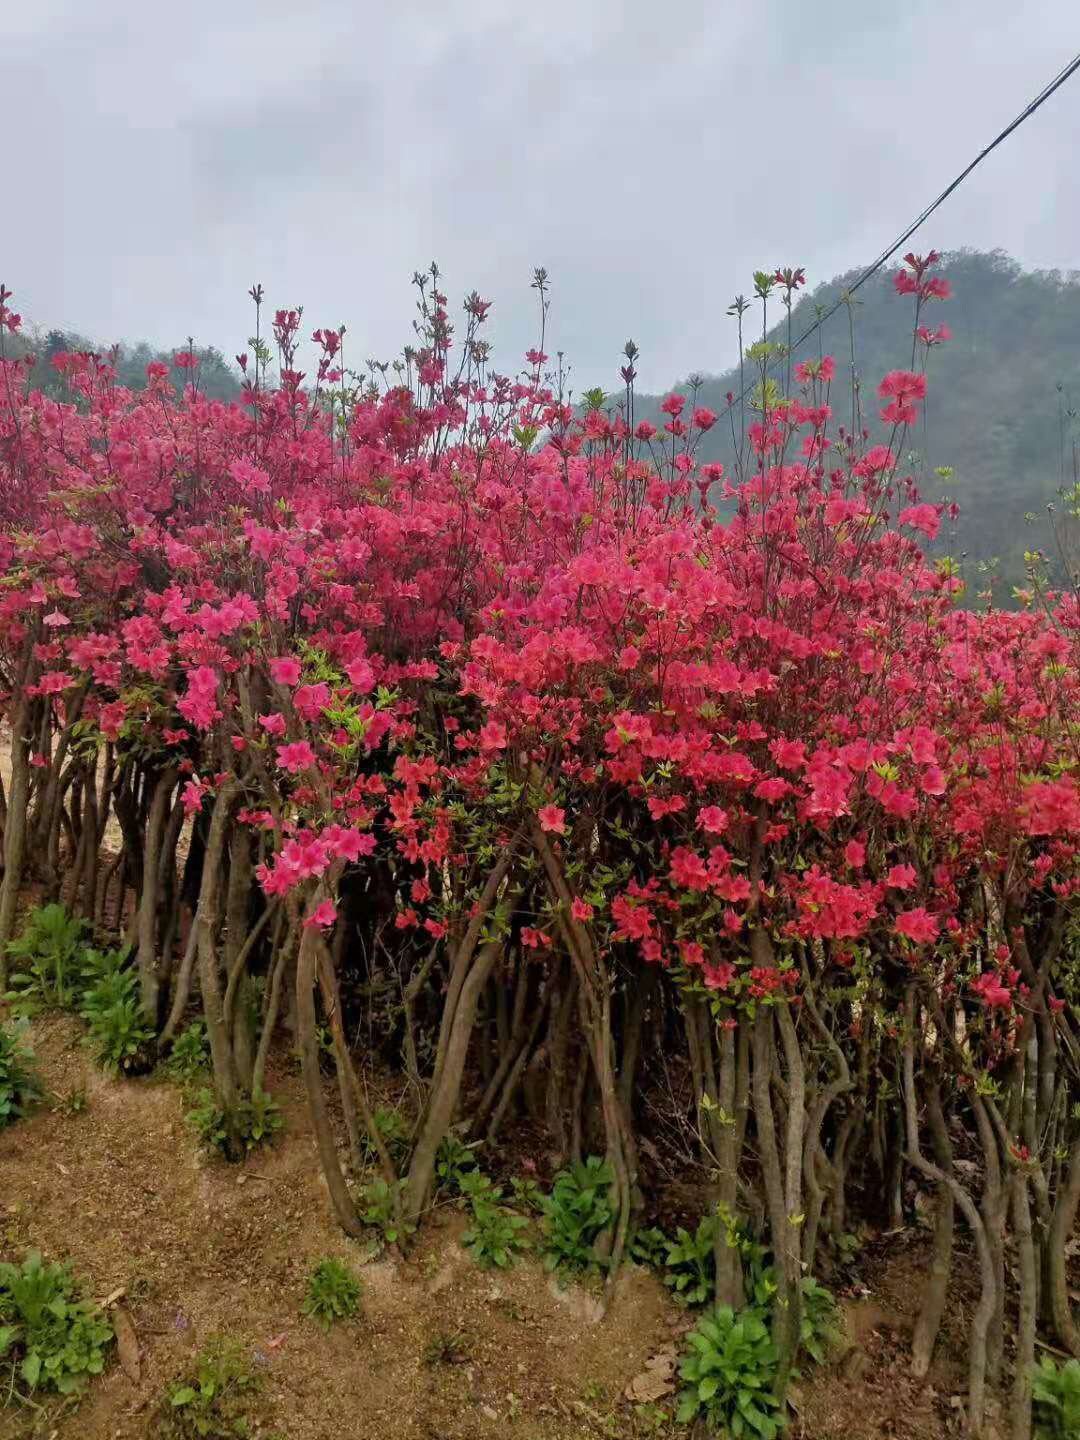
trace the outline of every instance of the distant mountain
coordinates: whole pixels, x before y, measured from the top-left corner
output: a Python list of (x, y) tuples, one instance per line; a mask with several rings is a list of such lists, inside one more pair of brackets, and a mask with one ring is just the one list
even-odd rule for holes
[[(1007, 603), (1011, 587), (1024, 579), (1023, 551), (1042, 548), (1060, 575), (1046, 508), (1059, 503), (1059, 490), (1076, 483), (1080, 440), (1080, 272), (1028, 272), (1002, 252), (960, 251), (945, 255), (939, 271), (952, 282), (952, 299), (930, 303), (925, 312), (929, 324), (947, 323), (954, 337), (929, 355), (926, 423), (907, 439), (924, 498), (935, 501), (946, 494), (961, 507), (960, 520), (944, 525), (933, 552), (966, 555), (965, 572), (971, 593), (985, 585), (985, 568), (996, 559), (998, 603)], [(878, 410), (876, 386), (883, 373), (910, 364), (912, 302), (893, 291), (894, 265), (869, 280), (854, 298), (855, 364), (864, 422), (875, 428)], [(843, 306), (820, 330), (824, 352), (835, 357), (837, 371), (830, 396), (836, 422), (851, 423), (851, 380), (848, 308)], [(805, 294), (792, 311), (795, 337), (814, 323), (816, 306), (828, 307), (861, 273), (855, 270)], [(738, 369), (703, 380), (696, 401), (722, 413), (727, 392), (740, 392)], [(698, 456), (731, 467), (734, 449), (727, 417), (703, 438)], [(637, 396), (634, 415), (659, 421), (659, 396)], [(760, 306), (744, 317), (745, 343), (760, 338)], [(819, 336), (814, 334), (794, 359), (817, 357)], [(951, 466), (954, 473), (946, 483), (933, 472), (939, 466)], [(774, 341), (786, 339), (786, 320), (769, 334)], [(686, 380), (672, 389), (689, 394)], [(784, 315), (778, 302), (770, 313)]]

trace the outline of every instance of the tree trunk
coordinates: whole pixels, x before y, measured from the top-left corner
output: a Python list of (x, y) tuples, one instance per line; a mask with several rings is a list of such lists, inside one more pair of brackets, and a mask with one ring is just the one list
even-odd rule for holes
[[(363, 1233), (363, 1227), (358, 1217), (341, 1168), (334, 1136), (325, 1105), (319, 1061), (315, 1000), (319, 938), (312, 927), (305, 926), (302, 933), (297, 965), (296, 990), (298, 1033), (302, 1070), (320, 1162), (337, 1219), (347, 1234), (357, 1237)], [(311, 903), (313, 908), (323, 896), (317, 892)]]
[[(914, 1329), (912, 1342), (913, 1372), (919, 1378), (924, 1378), (928, 1373), (945, 1309), (950, 1278), (954, 1235), (955, 1202), (950, 1184), (943, 1181), (937, 1185), (933, 1254)], [(927, 1086), (927, 1107), (936, 1161), (944, 1176), (952, 1177), (952, 1149), (942, 1108), (939, 1083), (935, 1081)]]
[(142, 892), (138, 918), (138, 945), (136, 957), (143, 1011), (156, 1031), (159, 1021), (159, 983), (157, 946), (160, 891), (159, 880), (160, 854), (168, 804), (177, 776), (176, 770), (170, 766), (160, 776), (155, 786), (146, 829), (146, 845)]

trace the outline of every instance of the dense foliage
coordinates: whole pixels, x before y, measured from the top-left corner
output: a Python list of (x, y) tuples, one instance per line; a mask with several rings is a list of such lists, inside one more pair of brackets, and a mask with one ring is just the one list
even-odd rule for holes
[[(658, 1096), (671, 1108), (714, 1224), (674, 1240), (693, 1298), (718, 1304), (689, 1380), (703, 1413), (765, 1433), (818, 1323), (821, 1296), (804, 1282), (842, 1245), (855, 1203), (902, 1219), (905, 1173), (937, 1191), (933, 1261), (912, 1349), (916, 1371), (929, 1367), (949, 1286), (957, 1214), (975, 1253), (980, 1298), (970, 1320), (969, 1425), (977, 1432), (1017, 1314), (1012, 1433), (1030, 1433), (1036, 1327), (1080, 1355), (1065, 1271), (1065, 1247), (1080, 1196), (1080, 1120), (1075, 1109), (1080, 788), (1077, 596), (1042, 589), (1021, 612), (964, 610), (954, 568), (923, 556), (943, 518), (901, 463), (928, 392), (924, 360), (937, 343), (927, 308), (948, 293), (930, 258), (910, 256), (895, 285), (914, 307), (916, 359), (878, 382), (879, 441), (832, 420), (833, 357), (777, 366), (768, 308), (797, 294), (801, 271), (754, 277), (763, 338), (746, 355), (759, 377), (737, 474), (699, 459), (716, 415), (676, 394), (663, 402), (663, 428), (567, 404), (540, 344), (516, 380), (493, 374), (481, 331), (488, 303), (471, 295), (458, 347), (435, 272), (419, 278), (419, 341), (381, 391), (358, 388), (340, 368), (340, 331), (315, 331), (322, 357), (312, 378), (295, 369), (299, 311), (275, 313), (279, 384), (268, 384), (265, 341), (246, 364), (241, 404), (208, 400), (185, 353), (181, 395), (157, 362), (136, 394), (99, 357), (54, 355), (68, 398), (35, 392), (19, 359), (0, 370), (0, 657), (13, 756), (4, 817), (0, 944), (15, 990), (70, 1004), (72, 935), (57, 914), (9, 950), (25, 881), (130, 946), (95, 981), (191, 1079), (200, 1067), (189, 1023), (197, 981), (211, 1073), (199, 1106), (208, 1141), (234, 1157), (275, 1124), (263, 1081), (278, 1025), (292, 1026), (330, 1200), (344, 1230), (406, 1244), (451, 1174), (473, 1213), (470, 1243), (484, 1263), (507, 1264), (524, 1236), (466, 1148), (495, 1140), (513, 1116), (559, 1158), (540, 1222), (542, 1252), (558, 1269), (602, 1273), (608, 1296), (652, 1188)], [(394, 1064), (420, 1099), (396, 1133), (371, 1113), (357, 1061)], [(146, 1048), (123, 1025), (104, 1052), (117, 1065)], [(325, 1096), (330, 1071), (345, 1115), (344, 1153)], [(768, 1370), (765, 1387), (719, 1377)], [(622, 375), (632, 415), (633, 359)]]

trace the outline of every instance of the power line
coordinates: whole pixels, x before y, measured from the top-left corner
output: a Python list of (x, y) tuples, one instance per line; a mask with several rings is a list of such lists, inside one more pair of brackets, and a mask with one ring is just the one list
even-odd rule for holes
[[(791, 344), (792, 353), (816, 332), (845, 302), (852, 295), (886, 263), (943, 202), (953, 193), (984, 159), (1058, 90), (1080, 67), (1080, 54), (1077, 54), (1029, 103), (967, 166), (918, 216), (886, 250), (846, 289), (841, 297)], [(748, 385), (727, 405), (728, 412), (750, 393), (754, 386)]]

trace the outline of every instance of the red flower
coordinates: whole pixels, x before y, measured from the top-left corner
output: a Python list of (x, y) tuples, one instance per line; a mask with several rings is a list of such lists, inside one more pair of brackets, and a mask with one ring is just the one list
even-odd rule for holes
[(304, 922), (304, 927), (327, 929), (333, 926), (337, 919), (337, 912), (332, 900), (324, 900), (306, 915)]
[(561, 835), (566, 834), (565, 810), (550, 803), (539, 809), (537, 813), (541, 829), (546, 832)]
[(294, 774), (315, 764), (317, 758), (308, 741), (299, 741), (277, 747), (276, 753), (278, 766), (287, 771)]
[(894, 927), (897, 933), (919, 944), (929, 943), (935, 940), (939, 934), (940, 924), (937, 918), (929, 914), (924, 906), (900, 912), (897, 916)]
[(299, 660), (294, 657), (280, 657), (270, 660), (269, 665), (270, 675), (275, 682), (288, 686), (294, 686), (298, 684), (301, 674), (301, 665)]

